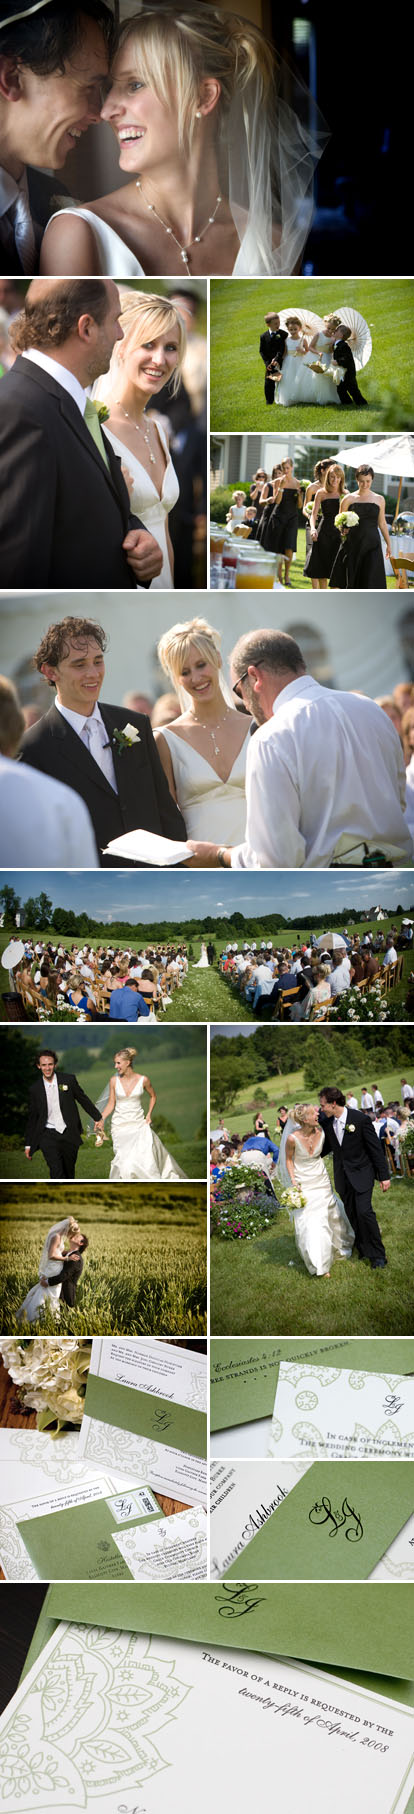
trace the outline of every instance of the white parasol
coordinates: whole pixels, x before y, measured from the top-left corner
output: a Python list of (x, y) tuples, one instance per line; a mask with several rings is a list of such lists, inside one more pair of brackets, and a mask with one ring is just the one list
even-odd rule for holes
[(366, 366), (370, 358), (372, 350), (372, 340), (370, 330), (365, 320), (359, 312), (352, 307), (342, 306), (332, 312), (341, 322), (352, 330), (351, 338), (348, 342), (354, 358), (356, 367), (359, 370)]
[(21, 940), (16, 940), (14, 938), (4, 950), (1, 959), (2, 966), (7, 970), (13, 969), (19, 964), (25, 953), (25, 947)]
[(327, 951), (340, 948), (346, 952), (346, 946), (343, 937), (334, 932), (330, 931), (319, 937), (316, 941), (318, 947)]
[(298, 307), (295, 305), (279, 311), (280, 324), (286, 329), (287, 319), (292, 316), (296, 316), (298, 320), (300, 320), (303, 332), (308, 333), (310, 337), (322, 331), (322, 319), (308, 308)]

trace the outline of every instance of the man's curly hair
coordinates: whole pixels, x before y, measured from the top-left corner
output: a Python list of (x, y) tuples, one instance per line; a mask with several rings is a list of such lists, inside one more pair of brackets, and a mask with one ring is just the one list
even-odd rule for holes
[[(82, 650), (82, 645), (86, 646), (90, 639), (98, 643), (103, 654), (106, 650), (107, 640), (104, 630), (97, 621), (87, 618), (68, 616), (59, 622), (49, 626), (33, 658), (34, 666), (41, 672), (44, 663), (57, 668), (61, 661), (67, 658), (70, 652), (71, 644), (76, 643)], [(53, 686), (55, 682), (49, 681), (49, 685)]]

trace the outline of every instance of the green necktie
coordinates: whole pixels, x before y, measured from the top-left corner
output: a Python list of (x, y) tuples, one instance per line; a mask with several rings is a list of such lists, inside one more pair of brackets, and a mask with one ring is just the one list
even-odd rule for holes
[(84, 421), (94, 442), (96, 447), (108, 470), (109, 470), (109, 462), (101, 429), (99, 418), (96, 407), (90, 398), (87, 398), (84, 416)]

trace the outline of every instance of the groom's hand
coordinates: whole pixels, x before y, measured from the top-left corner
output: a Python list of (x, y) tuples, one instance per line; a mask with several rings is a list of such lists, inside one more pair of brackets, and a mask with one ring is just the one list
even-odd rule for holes
[(380, 1180), (380, 1187), (382, 1191), (386, 1191), (390, 1188), (391, 1180), (387, 1179), (388, 1180)]
[(123, 542), (123, 547), (138, 583), (150, 581), (160, 574), (162, 567), (162, 554), (158, 544), (152, 535), (143, 529), (129, 531)]
[(30, 1160), (31, 1158), (31, 1151), (30, 1147), (26, 1146), (25, 1149), (25, 1154), (26, 1158)]

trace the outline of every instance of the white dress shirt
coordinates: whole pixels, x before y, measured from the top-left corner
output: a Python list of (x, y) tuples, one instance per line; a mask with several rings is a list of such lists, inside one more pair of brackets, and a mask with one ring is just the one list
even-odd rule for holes
[(395, 963), (397, 960), (397, 952), (394, 946), (390, 946), (386, 951), (382, 960), (382, 967), (386, 967), (391, 964)]
[(402, 1085), (402, 1098), (404, 1103), (412, 1101), (414, 1096), (414, 1092), (411, 1086), (407, 1082)]
[(341, 963), (332, 972), (329, 979), (330, 983), (330, 992), (332, 997), (339, 995), (346, 991), (350, 986), (350, 963), (348, 958), (345, 956)]
[(25, 764), (0, 756), (0, 837), (3, 863), (14, 868), (38, 867), (40, 863), (45, 868), (97, 868), (98, 854), (91, 819), (85, 803), (73, 789)]
[(358, 1101), (354, 1096), (350, 1096), (347, 1101), (348, 1111), (352, 1108), (358, 1108)]
[[(56, 698), (55, 703), (57, 709), (80, 738), (95, 760), (116, 794), (118, 791), (112, 752), (107, 730), (104, 724), (97, 701), (95, 703), (93, 713), (89, 715), (80, 714), (67, 708)], [(92, 728), (89, 736), (88, 726)]]
[(245, 843), (232, 849), (232, 868), (328, 867), (335, 858), (360, 865), (363, 841), (372, 849), (380, 848), (396, 862), (413, 857), (412, 840), (405, 819), (405, 769), (400, 740), (390, 719), (372, 700), (350, 693), (330, 691), (305, 674), (286, 686), (274, 702), (272, 718), (258, 729), (248, 742), (246, 776), (247, 814)]
[(46, 1125), (48, 1129), (52, 1129), (61, 1134), (65, 1132), (66, 1126), (61, 1110), (59, 1096), (58, 1081), (55, 1073), (53, 1077), (50, 1081), (43, 1077), (43, 1082), (47, 1098), (48, 1116)]
[(54, 379), (70, 396), (84, 417), (87, 398), (87, 394), (74, 374), (56, 360), (38, 349), (30, 348), (22, 354), (23, 358), (38, 366)]
[(339, 1144), (342, 1145), (347, 1117), (347, 1109), (345, 1106), (338, 1117), (334, 1117), (333, 1124), (334, 1128)]
[(374, 1103), (373, 1098), (371, 1093), (367, 1091), (363, 1091), (361, 1095), (361, 1108), (364, 1112), (369, 1109), (374, 1109)]

